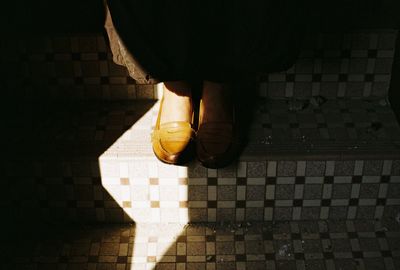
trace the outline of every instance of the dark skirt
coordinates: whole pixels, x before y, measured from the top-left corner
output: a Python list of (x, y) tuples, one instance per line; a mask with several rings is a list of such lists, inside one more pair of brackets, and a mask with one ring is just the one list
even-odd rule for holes
[(200, 79), (220, 82), (229, 81), (251, 74), (265, 73), (282, 71), (290, 67), (297, 58), (305, 28), (305, 12), (301, 1), (287, 0), (274, 1), (270, 0), (250, 0), (246, 1), (230, 0), (207, 0), (199, 1), (177, 0), (172, 1), (160, 0), (109, 0), (106, 5), (107, 13), (105, 25), (110, 42), (114, 61), (127, 67), (130, 75), (140, 84), (164, 81)]

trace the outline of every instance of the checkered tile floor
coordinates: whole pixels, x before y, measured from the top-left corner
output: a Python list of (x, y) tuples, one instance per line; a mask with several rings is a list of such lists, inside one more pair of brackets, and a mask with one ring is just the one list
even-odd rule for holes
[[(272, 155), (299, 156), (310, 155), (339, 156), (343, 154), (372, 153), (398, 153), (400, 148), (400, 128), (388, 102), (384, 99), (327, 99), (322, 96), (316, 96), (309, 99), (289, 99), (277, 100), (258, 98), (252, 123), (248, 128), (248, 144), (243, 153), (242, 157), (262, 156), (266, 153)], [(92, 154), (113, 144), (108, 150), (109, 155), (148, 157), (153, 156), (150, 143), (150, 135), (158, 113), (158, 104), (151, 101), (126, 101), (122, 102), (75, 102), (67, 104), (21, 104), (16, 108), (12, 108), (13, 115), (5, 123), (10, 141), (28, 144), (20, 149), (33, 149), (35, 154), (54, 149), (55, 145), (59, 148), (58, 152), (69, 153), (75, 149)], [(17, 153), (14, 146), (10, 154)]]
[(53, 225), (49, 228), (41, 226), (38, 230), (34, 228), (26, 228), (8, 240), (3, 240), (2, 254), (6, 255), (0, 262), (0, 269), (70, 269), (79, 270), (88, 269), (92, 270), (113, 269), (117, 270), (140, 269), (186, 269), (190, 270), (217, 269), (291, 269), (330, 270), (337, 269), (371, 270), (384, 269), (391, 270), (400, 269), (400, 224), (397, 216), (397, 220), (314, 221), (230, 224), (225, 223), (191, 224), (185, 226), (172, 224), (150, 225), (121, 225), (97, 227), (78, 227), (62, 228)]

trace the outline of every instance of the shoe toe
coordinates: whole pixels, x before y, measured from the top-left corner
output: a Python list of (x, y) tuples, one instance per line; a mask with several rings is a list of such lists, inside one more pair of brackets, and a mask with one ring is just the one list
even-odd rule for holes
[(166, 152), (171, 155), (176, 155), (184, 151), (187, 147), (189, 143), (189, 141), (176, 141), (166, 140), (160, 139), (160, 145), (164, 150)]

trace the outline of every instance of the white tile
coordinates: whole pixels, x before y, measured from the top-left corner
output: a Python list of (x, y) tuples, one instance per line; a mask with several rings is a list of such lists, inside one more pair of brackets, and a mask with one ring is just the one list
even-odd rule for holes
[(188, 176), (188, 168), (184, 166), (178, 166), (178, 177), (181, 178), (187, 178)]
[(160, 208), (161, 216), (161, 222), (164, 223), (179, 223), (179, 209), (177, 208), (162, 208), (161, 210)]
[(381, 183), (379, 187), (378, 199), (379, 198), (386, 198), (387, 196), (388, 188), (388, 184), (384, 183)]
[(362, 160), (356, 160), (355, 162), (354, 175), (359, 176), (361, 176), (363, 171), (364, 161)]
[(266, 179), (264, 178), (247, 178), (247, 185), (265, 185), (266, 183)]
[(326, 174), (324, 175), (329, 176), (333, 176), (334, 174), (334, 161), (327, 161), (326, 164)]
[(160, 199), (160, 197), (159, 186), (151, 185), (149, 187), (149, 196), (151, 201), (159, 201)]
[(208, 200), (217, 200), (217, 187), (215, 186), (208, 186)]
[(297, 161), (297, 167), (296, 176), (305, 176), (306, 165), (306, 161)]
[(133, 208), (135, 212), (140, 210), (136, 210), (136, 209), (140, 209), (141, 212), (142, 208), (143, 210), (147, 211), (151, 208), (150, 201), (132, 201), (132, 208)]
[(273, 208), (271, 207), (267, 207), (269, 208), (265, 208), (264, 211), (264, 221), (272, 221), (273, 219)]
[(245, 219), (245, 209), (243, 208), (237, 208), (236, 211), (236, 221), (239, 222), (244, 221)]
[(268, 161), (267, 166), (267, 176), (270, 177), (276, 177), (277, 162), (275, 161)]
[(220, 185), (236, 185), (236, 179), (238, 178), (218, 178), (217, 180), (217, 184)]
[(267, 185), (266, 188), (266, 199), (271, 200), (275, 199), (275, 185)]
[(178, 195), (179, 201), (187, 201), (188, 199), (188, 186), (186, 186), (180, 185), (179, 188), (178, 193), (179, 191), (179, 197)]
[(207, 169), (207, 176), (210, 177), (217, 177), (217, 170), (215, 169)]
[(189, 217), (189, 209), (185, 208), (180, 208), (179, 211), (179, 221), (181, 224), (185, 224), (189, 222), (190, 222)]
[(245, 162), (238, 162), (237, 169), (237, 176), (240, 177), (246, 177), (247, 163)]
[(391, 174), (392, 160), (384, 160), (383, 166), (382, 175), (389, 175)]
[(237, 200), (245, 200), (246, 198), (246, 187), (244, 186), (237, 186)]
[(150, 212), (151, 214), (151, 222), (157, 223), (161, 222), (161, 218), (160, 209), (158, 208), (151, 208)]
[(359, 198), (360, 194), (359, 195), (360, 191), (360, 184), (352, 184), (351, 194), (351, 198)]
[(216, 222), (216, 209), (207, 209), (208, 212), (207, 219), (208, 222)]
[(179, 201), (160, 201), (160, 208), (164, 208), (162, 209), (168, 208), (173, 209), (171, 208), (178, 209), (179, 207)]

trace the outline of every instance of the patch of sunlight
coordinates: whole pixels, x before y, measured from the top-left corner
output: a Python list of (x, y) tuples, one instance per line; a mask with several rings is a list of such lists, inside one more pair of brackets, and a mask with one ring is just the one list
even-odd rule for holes
[[(187, 183), (182, 184), (182, 179), (188, 178), (187, 167), (166, 165), (156, 159), (152, 151), (150, 135), (157, 117), (159, 101), (151, 109), (143, 113), (142, 117), (118, 138), (98, 159), (102, 185), (114, 201), (104, 201), (105, 211), (105, 216), (98, 218), (109, 221), (108, 216), (118, 215), (123, 209), (125, 215), (125, 222), (135, 222), (135, 237), (132, 252), (132, 269), (154, 269), (157, 262), (168, 259), (168, 251), (175, 242), (176, 238), (182, 233), (184, 225), (188, 223), (189, 219), (187, 204), (188, 198), (188, 190)], [(149, 236), (158, 238), (157, 243), (149, 243)], [(158, 84), (158, 97), (161, 97), (162, 89), (162, 84)], [(105, 199), (100, 192), (95, 195), (97, 200)], [(148, 262), (149, 255), (155, 261)], [(169, 226), (161, 226), (167, 222)]]

